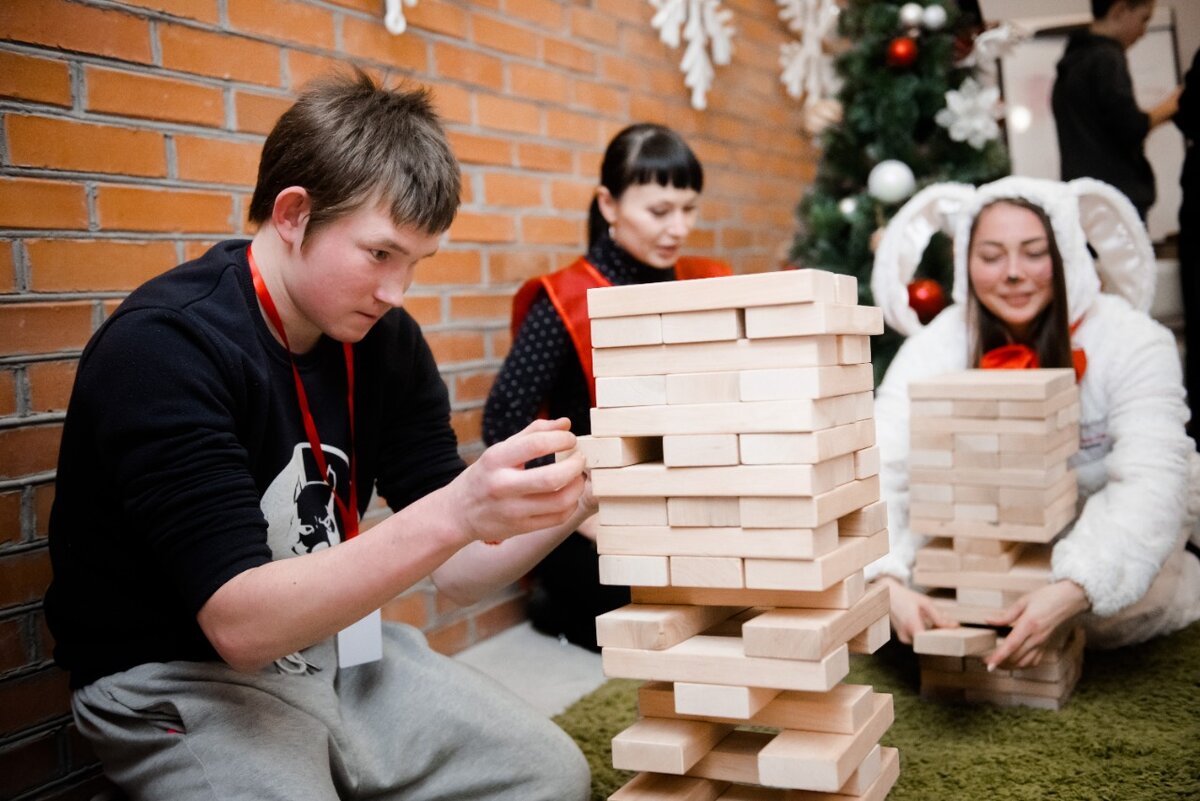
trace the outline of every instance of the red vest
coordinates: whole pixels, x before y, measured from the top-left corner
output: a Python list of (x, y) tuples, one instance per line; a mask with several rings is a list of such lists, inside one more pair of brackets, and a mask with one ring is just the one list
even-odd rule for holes
[[(514, 295), (511, 328), (514, 340), (534, 301), (544, 291), (559, 314), (573, 342), (587, 381), (591, 403), (595, 405), (595, 381), (592, 368), (591, 328), (587, 308), (587, 289), (611, 286), (610, 282), (582, 256), (570, 265), (553, 273), (528, 280)], [(733, 274), (729, 266), (717, 260), (682, 256), (675, 265), (676, 280), (727, 276)]]

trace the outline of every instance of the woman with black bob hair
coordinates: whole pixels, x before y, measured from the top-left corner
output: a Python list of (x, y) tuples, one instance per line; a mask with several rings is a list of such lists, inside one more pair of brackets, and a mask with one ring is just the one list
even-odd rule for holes
[[(540, 416), (568, 417), (575, 435), (590, 433), (589, 411), (595, 401), (595, 383), (592, 373), (590, 325), (585, 301), (588, 288), (729, 275), (731, 270), (721, 262), (680, 255), (697, 218), (697, 205), (704, 178), (699, 160), (679, 134), (661, 125), (644, 123), (629, 126), (616, 135), (606, 149), (588, 220), (588, 252), (563, 269), (527, 281), (514, 296), (512, 322), (513, 343), (485, 404), (482, 436), (487, 444), (503, 440)], [(595, 650), (595, 616), (630, 602), (627, 587), (600, 585), (593, 517), (558, 547), (534, 571), (529, 617), (537, 630)]]

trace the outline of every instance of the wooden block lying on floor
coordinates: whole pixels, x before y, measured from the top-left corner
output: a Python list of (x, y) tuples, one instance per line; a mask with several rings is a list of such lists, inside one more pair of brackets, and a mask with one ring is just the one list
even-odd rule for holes
[(615, 736), (612, 741), (612, 757), (614, 769), (679, 774), (685, 773), (734, 728), (730, 725), (705, 721), (664, 718), (642, 718)]
[(610, 408), (591, 410), (592, 434), (598, 436), (661, 436), (677, 434), (767, 433), (809, 432), (864, 420), (873, 416), (873, 402), (870, 392), (812, 400), (775, 401)]
[(678, 682), (674, 686), (674, 713), (682, 717), (690, 716), (711, 719), (715, 718), (747, 721), (758, 713), (782, 692), (771, 688), (742, 687)]
[[(997, 675), (980, 671), (965, 671), (960, 673), (936, 671), (921, 669), (921, 686), (937, 686), (989, 693), (999, 693), (1048, 698), (1064, 698), (1071, 693), (1078, 678), (1079, 670), (1074, 670), (1058, 681), (1042, 681), (1026, 679), (1018, 679), (1011, 676)], [(981, 698), (977, 693), (975, 699)]]
[(740, 612), (743, 607), (630, 604), (600, 615), (596, 619), (597, 643), (601, 646), (655, 650), (662, 650), (677, 644)]
[(669, 558), (664, 556), (614, 555), (599, 555), (599, 582), (608, 585), (621, 585), (666, 586), (670, 584)]
[[(875, 708), (873, 689), (866, 685), (838, 684), (827, 692), (781, 691), (758, 712), (749, 718), (711, 716), (719, 722), (811, 731), (852, 734), (865, 726)], [(642, 685), (638, 692), (638, 706), (640, 714), (645, 717), (662, 717), (685, 716), (676, 710), (677, 705), (676, 694), (679, 682), (674, 685), (667, 682), (651, 681)]]
[(601, 525), (623, 526), (632, 525), (664, 526), (668, 524), (667, 498), (648, 498), (626, 497), (607, 499), (599, 504), (598, 519)]
[(735, 557), (687, 556), (674, 555), (670, 557), (670, 582), (672, 586), (727, 588), (740, 588), (744, 586), (743, 571), (743, 559)]
[(744, 339), (716, 342), (647, 345), (617, 348), (597, 349), (593, 351), (593, 372), (596, 377), (673, 374), (789, 367), (807, 367), (839, 364), (838, 338), (832, 335), (821, 336), (754, 340)]
[(770, 786), (826, 792), (835, 792), (844, 784), (890, 726), (894, 719), (892, 696), (876, 693), (874, 697), (874, 711), (864, 727), (852, 735), (834, 734), (788, 730), (780, 732), (758, 755), (759, 771), (762, 783)]
[(597, 437), (590, 435), (577, 437), (576, 449), (583, 453), (588, 468), (619, 467), (645, 462), (662, 460), (662, 439), (657, 437)]
[(1069, 368), (1029, 370), (966, 370), (910, 383), (908, 396), (912, 399), (1015, 400), (1043, 401), (1074, 386), (1075, 372)]
[(871, 335), (882, 334), (884, 329), (882, 311), (878, 307), (821, 303), (799, 303), (754, 307), (745, 309), (745, 335), (750, 338), (762, 338), (826, 334)]
[(772, 609), (745, 623), (742, 628), (743, 647), (746, 655), (786, 659), (814, 660), (836, 647), (846, 643), (888, 612), (889, 598), (887, 585), (878, 585), (871, 588), (861, 600), (848, 610)]
[(665, 377), (660, 375), (639, 375), (635, 376), (624, 376), (602, 377), (596, 379), (596, 406), (603, 408), (609, 408), (639, 406), (661, 406), (667, 402)]
[(839, 518), (837, 531), (839, 536), (868, 536), (886, 528), (888, 523), (886, 502), (876, 501)]
[(913, 649), (915, 653), (959, 657), (984, 654), (994, 650), (996, 643), (996, 632), (991, 629), (981, 629), (964, 627), (952, 629), (930, 629), (916, 633), (913, 639)]
[(708, 780), (676, 775), (653, 773), (640, 773), (611, 795), (607, 801), (716, 801), (729, 786), (727, 782), (713, 782)]
[(730, 466), (739, 464), (739, 438), (737, 434), (695, 434), (691, 435), (671, 435), (662, 437), (663, 464), (669, 467), (702, 466)]
[(777, 590), (697, 588), (654, 586), (631, 586), (631, 594), (633, 603), (664, 604), (685, 604), (724, 606), (747, 606), (834, 609), (848, 609), (865, 595), (865, 581), (861, 570), (839, 582), (824, 591), (814, 592)]
[(854, 458), (851, 453), (813, 465), (749, 465), (682, 467), (669, 467), (660, 463), (636, 464), (621, 468), (597, 468), (591, 472), (593, 491), (597, 498), (654, 496), (668, 497), (757, 496), (808, 496), (819, 495), (854, 480)]
[(646, 315), (632, 315), (606, 319), (590, 319), (592, 348), (602, 348), (661, 344), (663, 340), (660, 314), (648, 314)]
[(740, 500), (739, 517), (743, 528), (783, 528), (790, 527), (813, 528), (837, 519), (880, 499), (879, 476), (873, 476), (862, 481), (857, 480), (840, 486), (826, 493), (810, 498), (778, 498), (755, 496), (742, 496)]
[(761, 305), (788, 303), (820, 302), (833, 303), (836, 297), (835, 277), (829, 272), (806, 269), (698, 279), (681, 282), (669, 282), (596, 288), (589, 289), (587, 297), (588, 314), (592, 319), (657, 313), (682, 312), (710, 309), (743, 308)]
[(874, 390), (874, 381), (870, 363), (839, 366), (779, 368), (741, 371), (739, 375), (739, 399), (743, 401), (755, 401), (815, 398), (842, 395)]
[(740, 372), (735, 369), (717, 372), (694, 372), (665, 375), (666, 395), (666, 404), (673, 405), (720, 403), (736, 403), (741, 401), (740, 392)]
[(745, 433), (738, 435), (740, 462), (744, 464), (812, 464), (870, 447), (876, 442), (873, 421), (862, 420), (856, 422), (811, 432), (799, 433), (773, 433), (765, 434)]
[[(898, 780), (900, 770), (898, 749), (881, 746), (881, 764), (879, 776), (860, 794), (839, 792), (829, 793), (801, 790), (787, 790), (734, 784), (719, 796), (719, 801), (884, 801)], [(614, 801), (626, 801), (613, 796)]]
[(745, 337), (743, 311), (735, 308), (665, 313), (661, 315), (662, 331), (662, 343), (667, 344), (736, 340)]
[(740, 505), (738, 498), (730, 497), (683, 497), (667, 499), (667, 522), (672, 527), (694, 528), (699, 527), (740, 527), (739, 509)]
[(839, 538), (839, 547), (833, 551), (810, 561), (750, 558), (744, 559), (744, 577), (746, 587), (756, 589), (818, 591), (824, 589), (858, 571), (888, 552), (888, 534), (885, 529), (869, 537)]
[(890, 618), (888, 614), (884, 614), (864, 630), (850, 639), (847, 644), (851, 654), (873, 654), (885, 645), (891, 638)]
[(834, 522), (814, 529), (745, 529), (733, 527), (682, 528), (678, 527), (602, 526), (598, 527), (597, 545), (599, 553), (656, 556), (749, 557), (808, 560), (817, 558), (833, 551), (838, 546), (838, 525)]
[(836, 649), (821, 660), (804, 662), (753, 657), (744, 654), (740, 638), (699, 635), (662, 651), (609, 648), (602, 649), (602, 666), (606, 676), (639, 679), (765, 687), (793, 690), (828, 691), (847, 674), (849, 665), (846, 646)]

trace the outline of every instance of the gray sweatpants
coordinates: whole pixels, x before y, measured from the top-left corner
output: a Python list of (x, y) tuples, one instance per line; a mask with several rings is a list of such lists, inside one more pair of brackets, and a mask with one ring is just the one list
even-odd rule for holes
[(589, 797), (590, 773), (581, 752), (564, 732), (520, 699), (474, 669), (431, 651), (420, 633), (408, 626), (384, 623), (384, 659), (338, 672), (332, 639), (302, 652), (310, 668), (291, 674), (272, 666), (253, 674), (239, 673), (220, 663), (150, 663), (99, 680), (75, 692), (72, 704), (78, 728), (94, 747), (108, 775), (135, 801), (193, 801), (329, 801), (350, 799), (572, 801)]

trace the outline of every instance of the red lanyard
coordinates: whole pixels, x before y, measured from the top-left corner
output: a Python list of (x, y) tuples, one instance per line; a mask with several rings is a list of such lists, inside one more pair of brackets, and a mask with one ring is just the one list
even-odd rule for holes
[(325, 458), (300, 374), (296, 365), (281, 318), (258, 269), (250, 247), (247, 247), (247, 256), (257, 297), (273, 327), (282, 340), (289, 357), (303, 423), (314, 459), (324, 481), (329, 484), (334, 499), (340, 513), (347, 540), (357, 535), (359, 530), (356, 488), (356, 471), (354, 461), (354, 364), (352, 345), (343, 342), (344, 357), (347, 376), (347, 388), (350, 441), (348, 459), (350, 470), (349, 507), (343, 502), (330, 478)]

